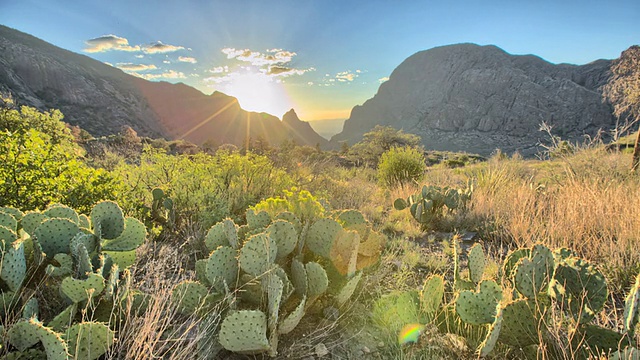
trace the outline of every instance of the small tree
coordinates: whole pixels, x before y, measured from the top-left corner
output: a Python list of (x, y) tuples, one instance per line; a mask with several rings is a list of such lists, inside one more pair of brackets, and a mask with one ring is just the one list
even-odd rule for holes
[(363, 135), (363, 140), (352, 146), (349, 150), (349, 154), (358, 161), (361, 161), (364, 165), (373, 167), (377, 165), (382, 154), (394, 147), (412, 147), (416, 148), (420, 146), (421, 139), (418, 135), (404, 133), (402, 130), (398, 130), (388, 126), (384, 126), (376, 125), (373, 130)]

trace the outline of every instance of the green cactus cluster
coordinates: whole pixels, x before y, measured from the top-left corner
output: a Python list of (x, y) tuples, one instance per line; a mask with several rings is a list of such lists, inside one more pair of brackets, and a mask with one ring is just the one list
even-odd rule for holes
[[(213, 308), (224, 313), (218, 336), (219, 345), (230, 351), (247, 354), (265, 352), (272, 356), (277, 356), (278, 336), (292, 331), (318, 299), (331, 293), (337, 307), (344, 305), (354, 293), (362, 276), (362, 269), (378, 261), (386, 238), (373, 230), (361, 213), (351, 210), (332, 213), (330, 217), (316, 217), (311, 221), (308, 212), (305, 219), (297, 216), (301, 210), (293, 206), (283, 206), (288, 200), (280, 199), (246, 211), (247, 225), (238, 226), (229, 218), (212, 226), (205, 236), (204, 245), (209, 252), (209, 256), (196, 262), (196, 281), (185, 281), (174, 287), (172, 299), (177, 309), (184, 314), (205, 317)], [(303, 202), (297, 206), (310, 210), (313, 206), (305, 208)]]
[[(571, 344), (577, 351), (576, 356), (587, 358), (592, 354), (619, 352), (624, 355), (634, 346), (635, 330), (639, 322), (640, 274), (626, 298), (622, 330), (605, 328), (591, 323), (604, 308), (609, 295), (607, 284), (603, 275), (596, 267), (567, 249), (558, 249), (553, 251), (540, 243), (526, 249), (517, 249), (508, 255), (503, 264), (499, 281), (488, 279), (484, 272), (485, 256), (481, 246), (477, 243), (467, 251), (469, 278), (464, 280), (460, 274), (460, 258), (459, 249), (454, 243), (454, 267), (453, 300), (451, 304), (442, 303), (445, 285), (444, 279), (436, 274), (426, 280), (417, 302), (402, 300), (413, 296), (411, 292), (392, 295), (393, 301), (383, 298), (375, 304), (386, 311), (381, 313), (393, 319), (405, 319), (395, 327), (411, 322), (436, 321), (446, 331), (459, 331), (452, 324), (463, 323), (468, 328), (477, 328), (485, 337), (477, 350), (479, 357), (489, 356), (496, 345), (525, 349), (538, 346), (542, 340), (548, 345), (554, 341), (547, 324), (558, 319), (551, 319), (551, 312), (563, 318), (556, 326), (564, 326), (564, 332), (571, 335)], [(404, 316), (408, 312), (412, 316)]]
[(427, 230), (433, 227), (443, 216), (447, 212), (452, 212), (458, 210), (464, 210), (473, 193), (473, 185), (470, 181), (465, 188), (440, 187), (432, 185), (424, 185), (421, 190), (405, 199), (401, 198), (396, 199), (393, 205), (396, 210), (402, 210), (409, 208), (412, 216), (421, 226), (422, 230)]
[(146, 205), (142, 207), (142, 217), (149, 228), (160, 228), (158, 227), (173, 229), (175, 228), (176, 220), (176, 211), (173, 198), (169, 197), (164, 190), (155, 187), (151, 192), (151, 206)]
[[(126, 300), (133, 299), (137, 304), (133, 310), (138, 310), (144, 307), (146, 295), (130, 289), (131, 276), (127, 268), (135, 262), (135, 251), (146, 240), (146, 227), (136, 219), (124, 217), (122, 211), (116, 203), (104, 200), (94, 206), (89, 216), (78, 214), (75, 210), (60, 204), (53, 204), (43, 211), (22, 212), (11, 208), (0, 208), (0, 278), (6, 286), (0, 294), (0, 312), (4, 319), (21, 319), (6, 328), (8, 343), (0, 344), (3, 348), (18, 350), (7, 353), (8, 358), (18, 358), (41, 355), (53, 359), (66, 359), (70, 357), (88, 359), (97, 359), (105, 353), (114, 341), (114, 331), (106, 323), (116, 328), (125, 315)], [(40, 290), (43, 285), (57, 289), (58, 298), (45, 298), (46, 316), (41, 319), (39, 300), (31, 294)], [(77, 322), (87, 316), (99, 322)], [(45, 353), (32, 347), (41, 342)], [(84, 308), (88, 313), (83, 314), (78, 310)], [(67, 306), (57, 313), (60, 305)]]

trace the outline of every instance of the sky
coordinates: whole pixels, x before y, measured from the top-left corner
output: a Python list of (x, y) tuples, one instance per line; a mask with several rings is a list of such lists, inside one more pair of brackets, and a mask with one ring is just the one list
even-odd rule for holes
[(183, 82), (207, 94), (217, 90), (237, 97), (242, 107), (248, 110), (268, 112), (279, 117), (293, 107), (302, 120), (347, 119), (353, 107), (373, 97), (380, 85), (402, 61), (416, 52), (444, 45), (468, 42), (484, 45), (493, 44), (512, 54), (534, 54), (554, 63), (584, 64), (600, 58), (612, 59), (633, 44), (640, 44), (640, 0), (529, 1), (515, 0), (421, 1), (281, 0), (237, 0), (233, 1), (199, 0), (58, 0), (0, 0), (0, 23), (35, 36), (62, 48), (85, 55), (119, 68), (128, 73), (154, 81)]

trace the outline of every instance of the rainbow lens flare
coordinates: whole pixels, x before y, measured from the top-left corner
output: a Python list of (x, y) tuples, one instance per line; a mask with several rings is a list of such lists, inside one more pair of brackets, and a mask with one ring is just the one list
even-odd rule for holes
[(424, 330), (425, 326), (421, 324), (408, 324), (403, 327), (398, 336), (398, 342), (402, 345), (409, 343), (416, 343)]

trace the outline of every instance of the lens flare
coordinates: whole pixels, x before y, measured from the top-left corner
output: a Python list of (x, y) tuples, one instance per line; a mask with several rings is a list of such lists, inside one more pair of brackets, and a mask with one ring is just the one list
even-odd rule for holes
[(408, 343), (416, 343), (422, 333), (425, 330), (425, 326), (421, 324), (408, 324), (403, 327), (398, 336), (398, 341), (401, 346)]

